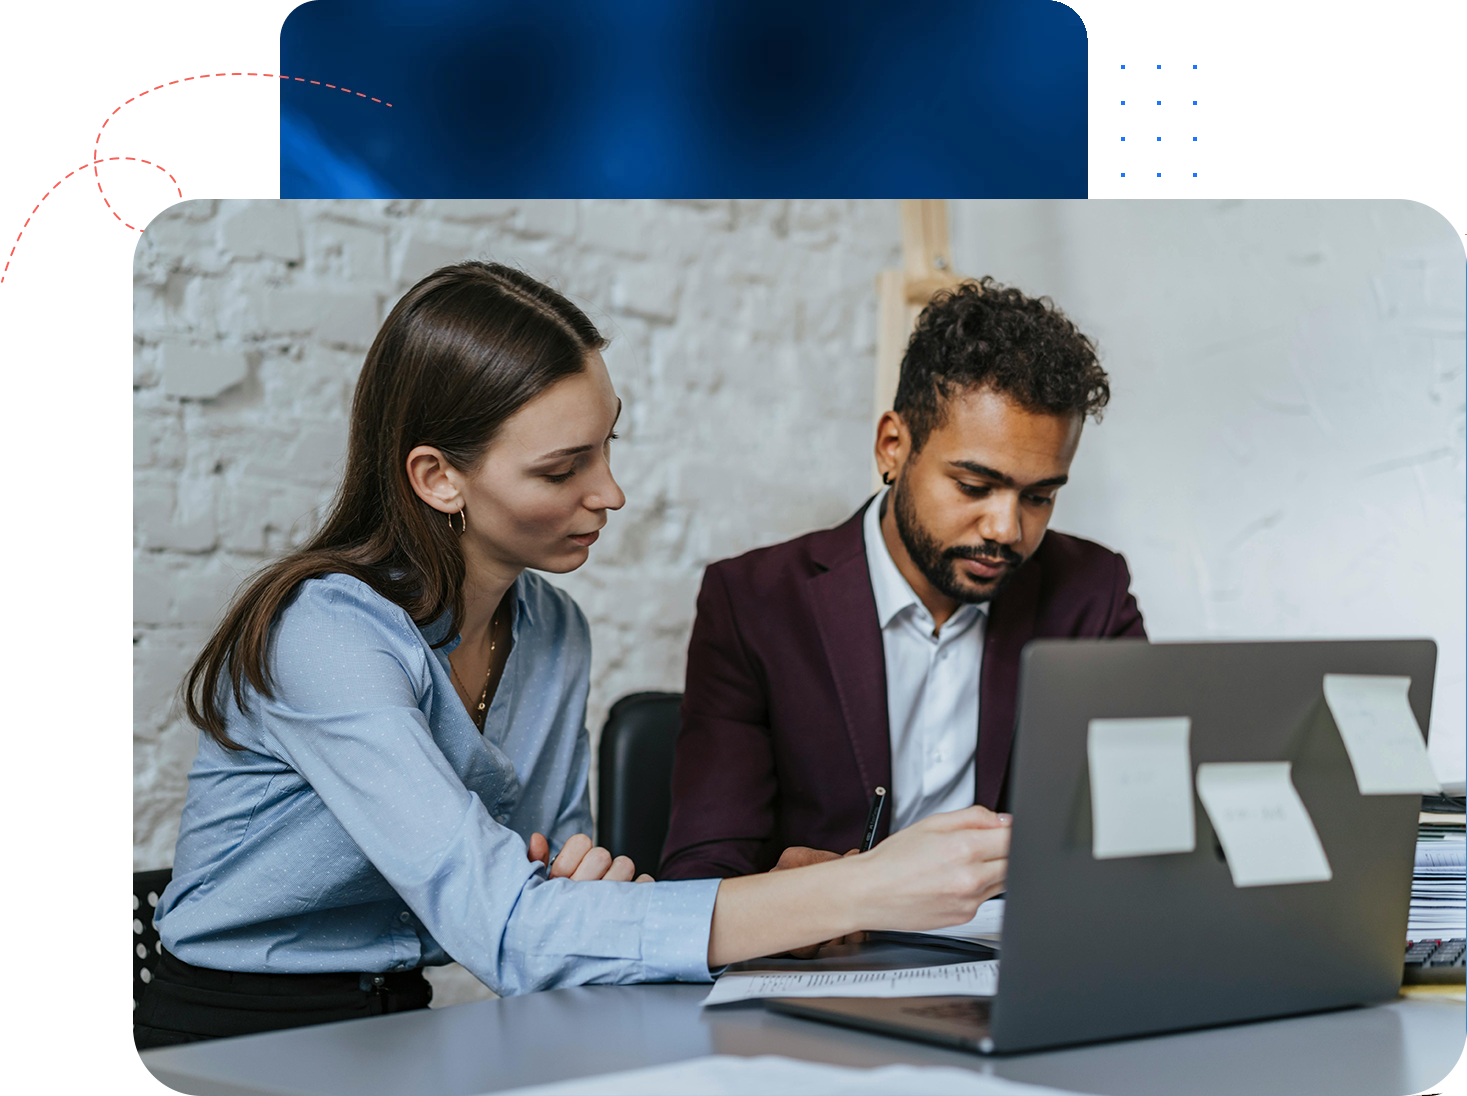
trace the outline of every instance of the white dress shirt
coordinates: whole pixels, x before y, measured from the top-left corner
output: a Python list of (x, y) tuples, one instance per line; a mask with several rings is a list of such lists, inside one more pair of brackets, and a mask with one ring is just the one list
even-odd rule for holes
[(868, 507), (863, 522), (866, 555), (883, 643), (892, 767), (892, 832), (908, 826), (928, 815), (971, 806), (975, 801), (975, 763), (979, 710), (979, 688), (988, 604), (964, 604), (936, 631), (931, 615), (896, 566), (881, 532), (880, 516), (888, 495), (885, 489)]

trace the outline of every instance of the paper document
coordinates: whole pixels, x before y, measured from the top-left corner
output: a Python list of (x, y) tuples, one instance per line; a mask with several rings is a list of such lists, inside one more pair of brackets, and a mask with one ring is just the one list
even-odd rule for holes
[(1032, 1096), (1059, 1095), (1060, 1090), (1031, 1085), (964, 1068), (897, 1064), (868, 1068), (836, 1066), (773, 1055), (750, 1057), (718, 1055), (511, 1090), (501, 1096), (746, 1096), (750, 1093), (799, 1093), (803, 1096)]
[(956, 995), (989, 996), (996, 994), (999, 960), (984, 960), (939, 966), (875, 971), (758, 972), (725, 974), (719, 977), (702, 1005), (706, 1006), (766, 997), (895, 997)]
[(1197, 769), (1197, 790), (1223, 848), (1236, 887), (1327, 881), (1333, 876), (1311, 818), (1292, 783), (1290, 762), (1256, 762), (1252, 763), (1202, 763)]
[(1101, 859), (1188, 852), (1195, 848), (1195, 827), (1189, 743), (1190, 719), (1186, 717), (1094, 719), (1089, 722), (1087, 742), (1092, 810), (1093, 857)]
[(1361, 795), (1432, 794), (1440, 792), (1420, 728), (1408, 703), (1409, 677), (1326, 674), (1323, 681), (1324, 695), (1349, 756)]
[(973, 919), (960, 925), (928, 930), (917, 930), (918, 935), (945, 937), (982, 944), (995, 949), (1000, 947), (1005, 899), (993, 898), (981, 903)]
[(1416, 851), (1415, 862), (1418, 871), (1424, 868), (1440, 869), (1445, 868), (1457, 868), (1459, 873), (1467, 864), (1467, 846), (1459, 842), (1432, 842), (1427, 844), (1419, 843)]

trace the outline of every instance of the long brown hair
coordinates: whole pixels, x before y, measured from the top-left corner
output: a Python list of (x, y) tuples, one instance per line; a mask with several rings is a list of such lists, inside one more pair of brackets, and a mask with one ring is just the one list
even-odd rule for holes
[(588, 354), (607, 343), (585, 314), (562, 295), (520, 271), (494, 263), (466, 262), (436, 270), (411, 288), (392, 309), (366, 356), (353, 399), (345, 474), (327, 520), (307, 544), (269, 565), (240, 591), (182, 684), (189, 719), (222, 746), (241, 749), (227, 736), (219, 686), (227, 671), (237, 705), (244, 710), (243, 683), (246, 679), (261, 696), (272, 695), (266, 648), (277, 611), (304, 580), (335, 572), (354, 576), (405, 610), (420, 628), (452, 612), (443, 643), (457, 632), (463, 609), (464, 560), (448, 521), (414, 493), (406, 475), (406, 456), (416, 445), (436, 446), (458, 470), (472, 471), (507, 418), (558, 380), (583, 371)]

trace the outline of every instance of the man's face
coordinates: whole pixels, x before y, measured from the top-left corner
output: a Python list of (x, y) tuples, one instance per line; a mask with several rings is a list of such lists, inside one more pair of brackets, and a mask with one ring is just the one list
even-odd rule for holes
[[(890, 498), (897, 531), (913, 565), (936, 591), (957, 602), (985, 602), (996, 596), (1041, 542), (1049, 522), (1056, 492), (1066, 481), (1084, 423), (1081, 414), (1031, 413), (987, 386), (960, 392), (947, 402), (945, 423), (931, 433), (919, 453), (910, 452), (910, 435), (902, 423), (895, 443), (886, 445), (887, 467), (898, 466)], [(878, 432), (878, 461), (883, 457), (883, 442), (891, 428), (885, 417)]]

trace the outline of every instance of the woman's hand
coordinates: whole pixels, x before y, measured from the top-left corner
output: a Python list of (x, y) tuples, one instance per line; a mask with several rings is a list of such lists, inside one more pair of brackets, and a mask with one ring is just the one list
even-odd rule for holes
[(970, 921), (983, 901), (1004, 891), (1012, 816), (975, 806), (934, 815), (895, 833), (857, 860), (867, 873), (863, 889), (868, 896), (859, 918), (864, 928), (914, 930), (948, 927)]
[[(529, 860), (547, 864), (549, 878), (568, 878), (574, 881), (608, 880), (625, 882), (634, 880), (635, 866), (632, 860), (625, 856), (612, 857), (606, 848), (594, 845), (589, 837), (583, 834), (577, 834), (568, 839), (552, 864), (549, 860), (549, 844), (544, 835), (537, 832), (531, 835), (527, 852)], [(652, 881), (652, 877), (645, 873), (635, 879), (636, 883)]]
[(800, 867), (723, 880), (716, 895), (707, 959), (711, 967), (802, 948), (861, 930), (918, 930), (951, 926), (971, 920), (981, 903), (1004, 889), (1011, 818), (977, 807), (934, 815), (892, 835), (869, 853), (823, 860)]

